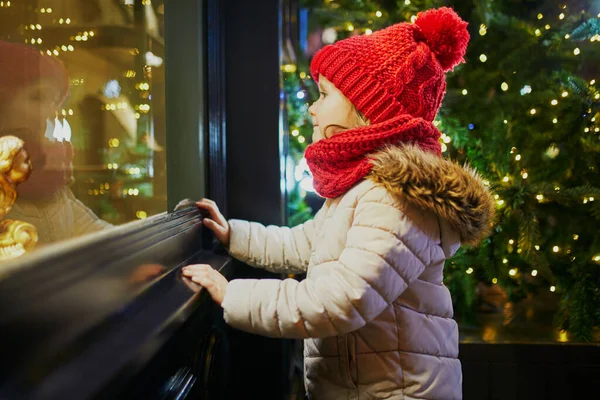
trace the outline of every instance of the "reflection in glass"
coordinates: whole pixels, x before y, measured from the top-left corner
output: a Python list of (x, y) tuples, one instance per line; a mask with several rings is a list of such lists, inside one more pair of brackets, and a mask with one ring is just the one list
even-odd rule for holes
[(146, 0), (124, 1), (27, 0), (3, 3), (0, 11), (0, 136), (14, 135), (23, 140), (33, 167), (30, 178), (16, 189), (18, 198), (5, 218), (27, 222), (36, 227), (41, 245), (94, 232), (137, 219), (141, 219), (166, 210), (164, 99), (164, 79), (163, 2)]

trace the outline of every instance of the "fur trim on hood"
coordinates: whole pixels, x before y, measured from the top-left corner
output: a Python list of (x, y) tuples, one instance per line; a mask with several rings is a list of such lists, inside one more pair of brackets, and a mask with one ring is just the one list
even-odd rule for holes
[(462, 245), (475, 246), (490, 233), (495, 215), (496, 206), (492, 195), (477, 172), (469, 166), (462, 167), (458, 164), (422, 150), (413, 144), (404, 146), (389, 146), (372, 156), (373, 167), (368, 178), (384, 186), (391, 193), (400, 198), (406, 199), (424, 209), (430, 210), (448, 222), (450, 226), (460, 234)]

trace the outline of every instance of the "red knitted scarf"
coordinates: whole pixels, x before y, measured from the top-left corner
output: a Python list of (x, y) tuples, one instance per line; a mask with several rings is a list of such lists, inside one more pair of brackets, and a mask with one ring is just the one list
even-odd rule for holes
[(372, 165), (368, 157), (388, 144), (415, 143), (424, 150), (441, 155), (441, 146), (439, 142), (440, 132), (432, 123), (420, 118), (415, 118), (409, 115), (401, 115), (390, 120), (377, 124), (351, 129), (327, 139), (322, 140), (308, 146), (305, 152), (305, 157), (313, 177), (313, 186), (319, 195), (326, 198), (335, 198), (343, 194), (355, 184), (370, 172)]

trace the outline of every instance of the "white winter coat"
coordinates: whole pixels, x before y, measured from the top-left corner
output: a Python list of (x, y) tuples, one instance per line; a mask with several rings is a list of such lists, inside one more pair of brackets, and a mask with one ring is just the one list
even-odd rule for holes
[(305, 382), (309, 399), (462, 399), (462, 376), (458, 353), (458, 328), (454, 320), (450, 293), (442, 283), (444, 262), (456, 252), (461, 243), (476, 244), (488, 231), (494, 211), (494, 201), (474, 171), (411, 147), (390, 147), (375, 156), (373, 172), (340, 197), (327, 200), (314, 219), (293, 228), (269, 226), (238, 220), (230, 220), (231, 232), (230, 254), (248, 264), (280, 273), (307, 273), (306, 279), (300, 282), (294, 279), (232, 280), (228, 286), (223, 304), (225, 319), (234, 328), (271, 337), (304, 338)]

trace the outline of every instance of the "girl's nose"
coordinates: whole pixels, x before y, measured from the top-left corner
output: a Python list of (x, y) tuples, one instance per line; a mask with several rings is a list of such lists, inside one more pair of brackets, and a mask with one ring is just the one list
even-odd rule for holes
[(315, 116), (315, 112), (314, 107), (315, 109), (315, 103), (312, 103), (310, 107), (308, 109), (309, 114), (314, 117)]

